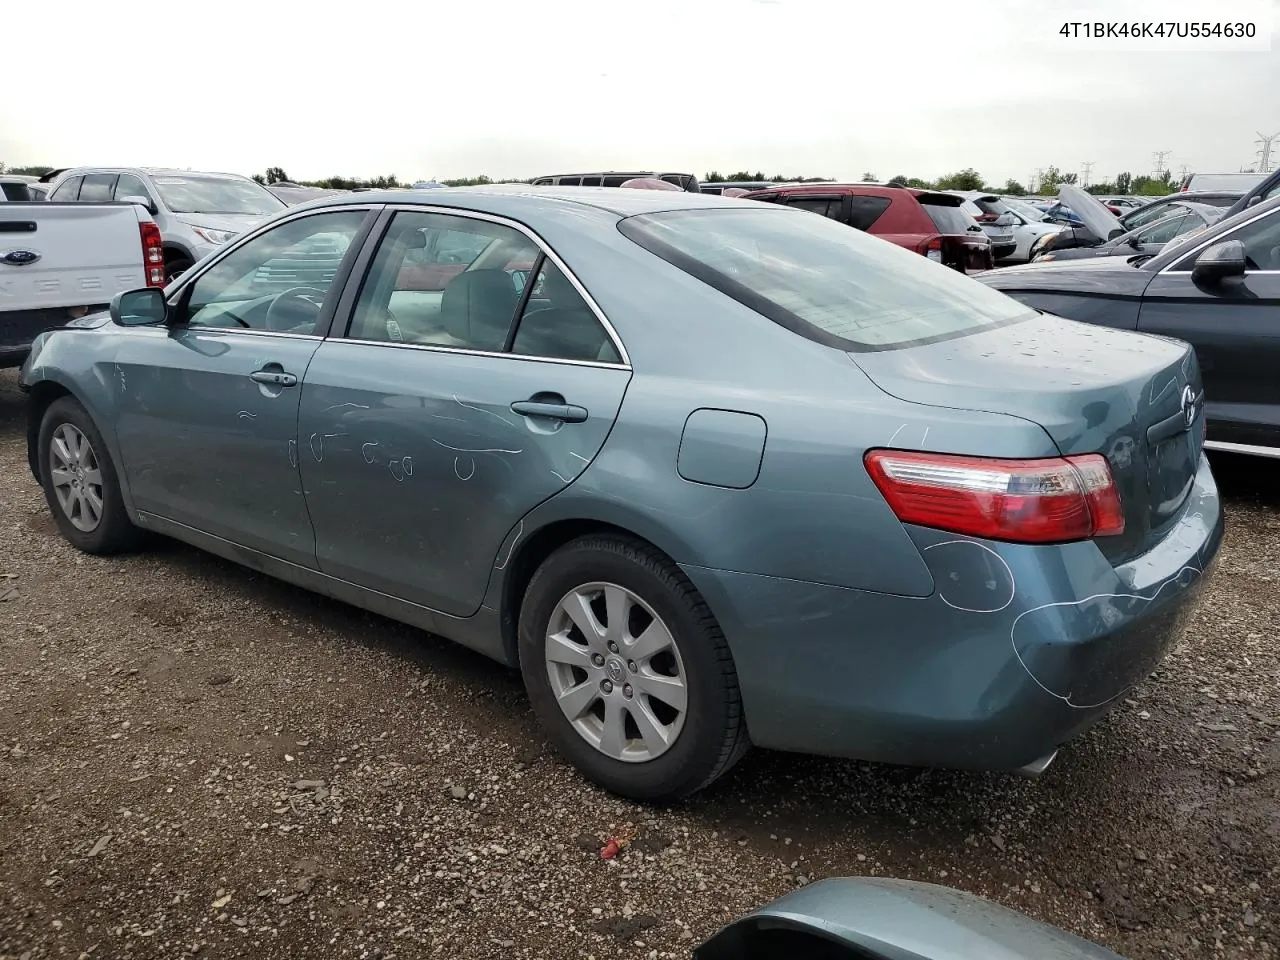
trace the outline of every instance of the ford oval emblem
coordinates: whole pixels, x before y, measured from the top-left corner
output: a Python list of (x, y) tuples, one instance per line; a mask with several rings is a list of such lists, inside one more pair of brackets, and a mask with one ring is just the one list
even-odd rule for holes
[(35, 251), (23, 249), (14, 249), (6, 252), (0, 256), (0, 262), (12, 266), (25, 266), (36, 262), (41, 259), (41, 254)]

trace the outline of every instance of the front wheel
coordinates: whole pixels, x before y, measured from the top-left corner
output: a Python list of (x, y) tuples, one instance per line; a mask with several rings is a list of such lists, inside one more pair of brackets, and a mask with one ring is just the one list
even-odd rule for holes
[(171, 282), (193, 266), (193, 261), (182, 258), (175, 258), (167, 261), (165, 265), (165, 281), (166, 285)]
[(618, 794), (637, 800), (671, 800), (693, 793), (717, 779), (735, 763), (749, 746), (735, 668), (725, 638), (705, 602), (677, 566), (648, 545), (622, 537), (590, 536), (565, 545), (546, 560), (531, 579), (519, 615), (520, 668), (535, 712), (554, 745), (591, 780)]
[(129, 518), (122, 499), (117, 471), (99, 431), (84, 408), (72, 397), (62, 397), (51, 404), (42, 419), (38, 442), (41, 479), (47, 501), (62, 535), (75, 547), (90, 554), (113, 554), (135, 547), (141, 534)]

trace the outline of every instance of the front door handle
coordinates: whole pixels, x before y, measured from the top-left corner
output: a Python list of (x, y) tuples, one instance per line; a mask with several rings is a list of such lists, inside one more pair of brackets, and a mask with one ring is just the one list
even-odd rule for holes
[(585, 422), (589, 415), (587, 409), (581, 406), (563, 403), (555, 403), (528, 400), (514, 402), (509, 406), (512, 411), (522, 416), (539, 417), (558, 420), (569, 423), (578, 423)]
[(298, 381), (295, 375), (279, 371), (265, 370), (259, 370), (250, 374), (250, 379), (258, 383), (284, 387), (296, 386)]

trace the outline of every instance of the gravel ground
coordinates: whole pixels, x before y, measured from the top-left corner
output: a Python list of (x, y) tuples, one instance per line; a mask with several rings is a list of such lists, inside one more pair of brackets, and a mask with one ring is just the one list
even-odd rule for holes
[[(1156, 674), (1037, 781), (753, 753), (711, 790), (675, 809), (622, 803), (585, 783), (545, 748), (515, 674), (438, 639), (263, 578), (175, 543), (157, 543), (142, 555), (105, 561), (78, 555), (60, 540), (24, 459), (24, 412), (12, 373), (0, 372), (0, 921), (0, 958), (89, 957), (679, 957), (731, 918), (817, 877), (864, 874), (933, 880), (977, 892), (1112, 947), (1128, 957), (1280, 957), (1280, 670), (1275, 662), (1280, 505), (1277, 465), (1219, 461), (1231, 528), (1215, 578), (1185, 640)], [(635, 838), (614, 861), (598, 855), (604, 840), (621, 833)]]

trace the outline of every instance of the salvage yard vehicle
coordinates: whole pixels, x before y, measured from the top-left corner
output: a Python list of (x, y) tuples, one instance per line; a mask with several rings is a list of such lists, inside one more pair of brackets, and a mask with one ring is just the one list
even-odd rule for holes
[(1050, 263), (1040, 261), (979, 276), (979, 280), (1039, 310), (1102, 326), (1178, 338), (1193, 344), (1203, 366), (1208, 430), (1206, 448), (1280, 458), (1280, 336), (1280, 196), (1219, 221), (1176, 246), (1171, 243), (1155, 258), (1102, 257)]
[(105, 308), (117, 293), (149, 284), (163, 287), (161, 240), (157, 226), (145, 210), (129, 204), (66, 204), (39, 202), (6, 201), (0, 204), (0, 368), (18, 367), (26, 357), (34, 338), (45, 329)]
[(1199, 232), (1221, 219), (1226, 211), (1222, 208), (1206, 204), (1187, 202), (1168, 205), (1165, 209), (1169, 211), (1168, 215), (1151, 223), (1136, 228), (1096, 246), (1072, 247), (1060, 250), (1053, 250), (1037, 255), (1035, 262), (1058, 262), (1102, 256), (1153, 256), (1159, 254), (1168, 243), (1186, 234)]
[(52, 171), (44, 179), (51, 184), (50, 200), (72, 202), (126, 201), (138, 204), (148, 211), (160, 229), (164, 250), (166, 283), (248, 228), (285, 209), (285, 203), (255, 181), (239, 175), (150, 168), (84, 167)]
[(695, 193), (701, 192), (699, 183), (695, 175), (686, 173), (658, 172), (625, 172), (609, 171), (603, 172), (538, 176), (530, 182), (535, 186), (587, 186), (620, 187), (629, 180), (651, 178), (671, 183), (683, 190)]
[(987, 270), (994, 266), (993, 244), (977, 222), (964, 208), (964, 200), (955, 194), (888, 185), (817, 183), (782, 185), (746, 194), (746, 199), (782, 205), (820, 215), (879, 237), (962, 272)]
[[(657, 191), (534, 188), (356, 193), (298, 207), (237, 238), (165, 289), (123, 293), (92, 323), (40, 335), (19, 379), (29, 396), (28, 458), (64, 538), (99, 555), (134, 548), (144, 530), (170, 536), (271, 575), (438, 633), (521, 670), (535, 712), (556, 747), (593, 781), (632, 799), (671, 799), (699, 790), (726, 772), (750, 745), (895, 763), (1037, 773), (1154, 668), (1177, 637), (1222, 539), (1222, 510), (1203, 448), (1202, 385), (1194, 351), (1182, 342), (1093, 328), (1047, 316), (921, 256), (828, 219), (778, 205)], [(475, 238), (465, 266), (437, 295), (400, 296), (406, 258), (442, 230)], [(289, 284), (285, 265), (318, 248), (341, 261)]]

